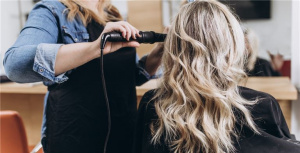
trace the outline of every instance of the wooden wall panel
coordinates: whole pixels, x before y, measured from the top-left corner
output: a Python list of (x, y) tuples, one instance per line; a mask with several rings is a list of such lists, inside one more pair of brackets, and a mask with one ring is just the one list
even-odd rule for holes
[(11, 94), (1, 93), (0, 97), (1, 99), (1, 110), (12, 110), (17, 111), (20, 115), (24, 123), (28, 141), (29, 145), (32, 146), (36, 145), (40, 140), (41, 138), (41, 129), (43, 110), (43, 103), (44, 95), (42, 94)]
[[(138, 29), (142, 31), (149, 31), (162, 32), (164, 28), (163, 29), (162, 12), (162, 4), (161, 0), (136, 0), (132, 1), (128, 1), (128, 22)], [(149, 53), (154, 46), (153, 44), (142, 44), (137, 50), (138, 55), (141, 57), (146, 54)]]

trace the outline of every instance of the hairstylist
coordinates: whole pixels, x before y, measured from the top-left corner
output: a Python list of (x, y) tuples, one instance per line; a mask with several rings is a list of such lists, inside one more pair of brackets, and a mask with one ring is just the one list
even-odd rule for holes
[[(9, 78), (14, 81), (24, 83), (42, 81), (48, 86), (49, 93), (47, 93), (45, 107), (46, 122), (45, 124), (47, 128), (43, 137), (42, 142), (45, 153), (98, 153), (103, 152), (103, 147), (108, 129), (107, 113), (101, 80), (101, 74), (99, 56), (100, 58), (100, 37), (102, 33), (114, 31), (120, 31), (123, 37), (127, 39), (131, 37), (135, 38), (139, 31), (128, 23), (123, 21), (119, 11), (106, 0), (63, 0), (59, 1), (56, 0), (52, 1), (44, 1), (37, 3), (29, 15), (28, 21), (22, 30), (16, 42), (6, 53), (4, 61), (6, 72)], [(135, 85), (143, 83), (150, 79), (155, 73), (157, 68), (160, 64), (160, 59), (163, 46), (162, 43), (156, 46), (149, 55), (138, 61), (135, 48), (139, 46), (138, 42), (112, 43), (108, 42), (105, 47), (104, 52), (104, 71), (107, 89), (111, 110), (112, 125), (110, 137), (107, 147), (107, 153), (128, 152), (132, 146), (134, 125), (136, 118), (136, 94)]]

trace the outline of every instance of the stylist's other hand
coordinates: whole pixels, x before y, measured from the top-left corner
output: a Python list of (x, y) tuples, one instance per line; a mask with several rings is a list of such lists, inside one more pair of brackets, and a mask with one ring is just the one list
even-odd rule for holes
[[(161, 55), (163, 51), (164, 46), (164, 42), (160, 42), (158, 43), (157, 43), (156, 47), (159, 51), (160, 56)], [(167, 34), (169, 31), (170, 26), (166, 26), (163, 32), (165, 34)]]
[[(139, 30), (134, 27), (127, 22), (123, 21), (118, 21), (120, 22), (108, 22), (104, 28), (104, 29), (99, 38), (95, 41), (93, 43), (99, 53), (99, 57), (100, 55), (100, 44), (101, 38), (104, 33), (112, 32), (113, 31), (117, 31), (121, 32), (123, 37), (128, 40), (132, 37), (134, 39), (136, 39), (136, 36), (140, 37), (139, 32)], [(138, 47), (141, 45), (137, 42), (135, 41), (131, 41), (129, 42), (106, 42), (105, 49), (104, 47), (103, 53), (104, 55), (116, 51), (121, 48), (126, 47)]]
[(283, 65), (284, 61), (283, 55), (282, 55), (278, 53), (275, 55), (270, 53), (269, 49), (268, 51), (267, 51), (269, 55), (271, 60), (271, 64), (272, 68), (276, 71), (280, 71)]
[[(162, 43), (157, 43), (157, 45), (155, 46), (147, 57), (147, 59), (145, 63), (145, 69), (149, 74), (151, 76), (155, 74), (157, 70), (157, 69), (160, 65), (161, 64), (161, 60), (164, 48), (164, 42), (160, 42)], [(169, 27), (166, 27), (163, 32), (164, 33), (168, 33), (169, 29)]]
[[(161, 58), (163, 52), (164, 46), (164, 42), (161, 42), (157, 43), (157, 44), (151, 52), (150, 55), (153, 56), (160, 58)], [(165, 34), (167, 34), (169, 30), (170, 26), (169, 26), (165, 27), (165, 28), (163, 32)]]

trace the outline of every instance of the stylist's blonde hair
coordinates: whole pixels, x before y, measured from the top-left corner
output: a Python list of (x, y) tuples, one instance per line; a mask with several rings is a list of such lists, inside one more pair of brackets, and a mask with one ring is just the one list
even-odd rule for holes
[[(159, 143), (162, 139), (170, 148), (175, 153), (197, 153), (201, 152), (208, 153), (234, 152), (233, 139), (238, 138), (238, 131), (235, 131), (235, 126), (237, 122), (244, 124), (258, 133), (249, 111), (245, 106), (252, 105), (256, 101), (248, 101), (242, 97), (239, 93), (238, 83), (247, 76), (243, 70), (245, 55), (245, 45), (243, 32), (238, 21), (226, 6), (214, 0), (198, 0), (183, 6), (172, 24), (165, 42), (165, 48), (162, 60), (164, 71), (161, 84), (155, 93), (155, 108), (158, 116), (158, 120), (153, 122), (151, 126), (153, 136), (152, 141), (155, 144)], [(239, 113), (240, 117), (235, 116)]]
[(118, 21), (122, 20), (122, 17), (119, 12), (118, 9), (111, 4), (110, 0), (98, 0), (98, 6), (97, 6), (100, 16), (100, 17), (83, 5), (84, 4), (80, 2), (83, 0), (60, 0), (63, 4), (67, 6), (68, 12), (68, 18), (69, 20), (73, 20), (76, 16), (79, 17), (85, 26), (93, 19), (97, 21), (99, 23), (103, 25), (110, 21)]

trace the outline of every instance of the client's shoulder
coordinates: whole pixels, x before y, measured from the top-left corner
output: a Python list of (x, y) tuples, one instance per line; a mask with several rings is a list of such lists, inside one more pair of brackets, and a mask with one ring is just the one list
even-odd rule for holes
[(258, 91), (244, 87), (239, 87), (241, 96), (247, 100), (254, 101), (256, 101), (257, 102), (253, 105), (248, 107), (252, 113), (257, 114), (257, 113), (262, 114), (273, 114), (270, 112), (275, 112), (279, 111), (280, 107), (279, 104), (275, 98), (271, 95), (270, 94)]
[(147, 116), (151, 118), (155, 116), (156, 116), (155, 105), (154, 107), (155, 100), (153, 99), (155, 95), (156, 90), (150, 90), (144, 94), (139, 104), (139, 110), (138, 108), (139, 115), (144, 114), (146, 116)]
[(141, 100), (141, 102), (145, 102), (154, 101), (152, 100), (155, 95), (156, 91), (157, 90), (154, 89), (147, 91), (143, 96)]
[(251, 89), (246, 87), (241, 87), (240, 85), (239, 90), (241, 91), (239, 91), (241, 96), (246, 99), (249, 100), (254, 100), (258, 99), (263, 100), (274, 100), (276, 101), (274, 97), (271, 95), (267, 93)]

